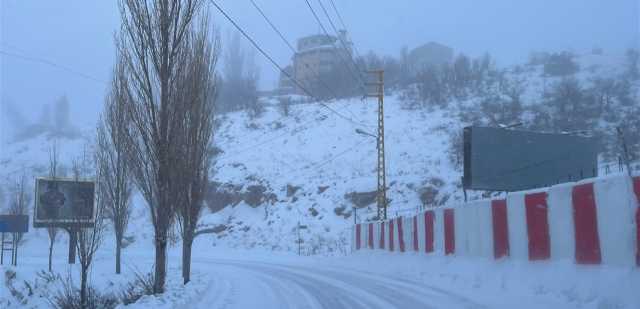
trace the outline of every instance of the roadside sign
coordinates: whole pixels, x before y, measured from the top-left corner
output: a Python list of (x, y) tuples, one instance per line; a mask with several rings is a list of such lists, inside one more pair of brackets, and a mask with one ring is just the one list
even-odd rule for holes
[(0, 232), (5, 233), (24, 233), (28, 232), (28, 225), (29, 227), (28, 221), (29, 219), (27, 215), (0, 215)]
[(34, 227), (49, 227), (51, 226), (64, 228), (85, 227), (92, 227), (95, 222), (95, 183), (92, 181), (79, 181), (68, 179), (59, 179), (37, 178), (36, 183), (34, 219)]

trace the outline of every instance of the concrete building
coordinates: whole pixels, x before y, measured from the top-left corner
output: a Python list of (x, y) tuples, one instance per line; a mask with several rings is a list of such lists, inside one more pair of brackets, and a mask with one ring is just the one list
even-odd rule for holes
[[(341, 30), (338, 36), (319, 34), (307, 36), (297, 40), (297, 51), (292, 57), (292, 64), (287, 66), (284, 70), (304, 86), (311, 88), (318, 82), (318, 77), (323, 74), (328, 72), (348, 59), (352, 57), (352, 49), (353, 45), (351, 41), (348, 37), (346, 31)], [(287, 76), (281, 73), (279, 81), (279, 92), (285, 94), (305, 94)]]

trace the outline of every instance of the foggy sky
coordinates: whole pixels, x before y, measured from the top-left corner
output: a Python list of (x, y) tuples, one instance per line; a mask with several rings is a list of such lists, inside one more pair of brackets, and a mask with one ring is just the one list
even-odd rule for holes
[[(640, 25), (638, 0), (452, 0), (448, 1), (408, 0), (403, 1), (359, 0), (334, 0), (342, 15), (358, 50), (362, 53), (373, 50), (380, 54), (397, 55), (402, 46), (414, 47), (431, 40), (451, 46), (456, 52), (476, 56), (488, 51), (503, 65), (524, 61), (530, 52), (536, 50), (558, 51), (567, 49), (579, 52), (601, 47), (607, 52), (621, 52), (628, 48), (638, 46)], [(43, 103), (53, 103), (59, 96), (67, 94), (72, 107), (72, 118), (80, 122), (94, 122), (102, 105), (106, 85), (114, 58), (113, 36), (119, 25), (119, 13), (115, 1), (66, 0), (62, 1), (0, 0), (0, 50), (29, 57), (42, 58), (99, 80), (95, 81), (45, 64), (26, 61), (15, 57), (0, 54), (0, 103), (10, 101), (33, 120), (37, 118)], [(219, 4), (234, 18), (283, 66), (290, 62), (290, 51), (255, 11), (248, 0), (220, 0)], [(303, 0), (255, 0), (292, 43), (300, 36), (321, 32)], [(270, 89), (275, 86), (278, 73), (257, 53), (257, 62), (261, 67), (261, 88)], [(224, 37), (230, 25), (208, 4)], [(310, 0), (317, 12), (324, 18), (316, 0)], [(6, 129), (6, 118), (0, 117), (0, 129)], [(329, 1), (324, 1), (331, 14)]]

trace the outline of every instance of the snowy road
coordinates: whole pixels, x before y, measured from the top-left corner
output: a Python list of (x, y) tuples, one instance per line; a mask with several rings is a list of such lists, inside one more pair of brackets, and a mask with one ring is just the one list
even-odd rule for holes
[(193, 261), (201, 268), (207, 267), (211, 277), (210, 285), (194, 304), (193, 308), (213, 309), (222, 308), (327, 308), (336, 309), (345, 308), (484, 308), (484, 307), (458, 295), (438, 288), (398, 278), (391, 278), (375, 274), (360, 272), (339, 268), (313, 265), (305, 266), (298, 265), (292, 266), (283, 264), (215, 259), (197, 259)]

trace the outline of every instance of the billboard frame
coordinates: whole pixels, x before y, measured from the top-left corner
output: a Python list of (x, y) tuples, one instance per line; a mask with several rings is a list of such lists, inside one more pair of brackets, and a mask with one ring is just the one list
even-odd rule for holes
[[(33, 223), (34, 228), (46, 228), (50, 227), (61, 228), (71, 230), (79, 228), (91, 228), (95, 226), (97, 206), (97, 202), (96, 187), (97, 183), (93, 180), (82, 179), (64, 178), (57, 177), (53, 178), (47, 177), (36, 177), (34, 206)], [(50, 219), (38, 220), (38, 211), (40, 207), (38, 184), (41, 180), (50, 181), (68, 182), (79, 183), (93, 183), (94, 189), (91, 218), (89, 219)]]

